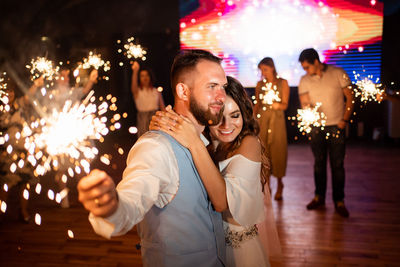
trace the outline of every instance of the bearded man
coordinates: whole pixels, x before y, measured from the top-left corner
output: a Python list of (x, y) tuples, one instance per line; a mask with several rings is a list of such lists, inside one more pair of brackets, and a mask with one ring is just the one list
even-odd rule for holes
[[(193, 162), (190, 152), (169, 135), (159, 131), (151, 131), (141, 136), (129, 152), (127, 164), (121, 181), (116, 188), (112, 178), (102, 171), (94, 170), (87, 176), (81, 179), (78, 185), (79, 199), (90, 213), (89, 220), (96, 233), (107, 238), (125, 234), (136, 225), (141, 239), (141, 252), (144, 266), (225, 266), (225, 245), (221, 214), (214, 210)], [(175, 103), (174, 110), (192, 121), (206, 146), (208, 142), (201, 133), (207, 125), (216, 125), (221, 120), (226, 96), (225, 89), (227, 82), (226, 75), (220, 64), (221, 59), (204, 50), (185, 50), (176, 56), (171, 69), (171, 85), (174, 92)]]

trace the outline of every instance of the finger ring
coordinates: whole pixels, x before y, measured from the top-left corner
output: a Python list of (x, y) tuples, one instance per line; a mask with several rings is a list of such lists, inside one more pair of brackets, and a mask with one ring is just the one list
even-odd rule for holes
[(99, 205), (99, 200), (100, 199), (96, 198), (95, 197), (94, 202), (98, 207)]

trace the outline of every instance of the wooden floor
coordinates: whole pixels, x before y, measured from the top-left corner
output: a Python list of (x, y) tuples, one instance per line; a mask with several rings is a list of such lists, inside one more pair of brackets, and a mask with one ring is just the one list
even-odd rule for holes
[[(289, 145), (289, 154), (288, 171), (284, 181), (284, 199), (280, 202), (274, 202), (275, 215), (283, 249), (283, 260), (272, 266), (400, 266), (400, 148), (367, 143), (368, 144), (348, 144), (346, 160), (346, 204), (350, 212), (350, 218), (345, 219), (335, 214), (331, 197), (330, 182), (328, 188), (328, 196), (325, 210), (315, 211), (307, 211), (305, 206), (312, 198), (314, 188), (312, 174), (312, 155), (308, 146), (303, 144)], [(87, 213), (77, 201), (76, 190), (72, 188), (70, 196), (72, 206), (68, 209), (63, 209), (47, 199), (44, 194), (38, 196), (33, 194), (30, 209), (31, 214), (40, 213), (43, 223), (39, 226), (34, 223), (24, 224), (18, 221), (16, 193), (11, 192), (7, 214), (1, 218), (0, 231), (0, 266), (141, 266), (140, 252), (135, 247), (139, 240), (134, 230), (123, 237), (106, 240), (93, 233), (87, 220)], [(74, 238), (68, 238), (68, 229), (74, 233)], [(275, 183), (272, 179), (272, 187), (275, 188)]]

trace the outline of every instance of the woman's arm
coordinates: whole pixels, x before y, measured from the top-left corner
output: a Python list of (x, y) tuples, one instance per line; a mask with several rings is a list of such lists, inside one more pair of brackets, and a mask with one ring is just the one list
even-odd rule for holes
[(159, 92), (159, 110), (164, 110), (165, 108), (165, 106), (162, 94), (163, 93)]
[(138, 73), (140, 66), (138, 62), (136, 61), (135, 60), (132, 64), (131, 68), (132, 68), (131, 86), (131, 91), (135, 99), (136, 99), (139, 90), (138, 83)]
[(225, 181), (219, 170), (215, 165), (208, 152), (203, 142), (200, 138), (193, 124), (186, 118), (177, 114), (167, 107), (166, 111), (158, 111), (150, 123), (150, 130), (162, 130), (176, 139), (180, 144), (189, 149), (198, 172), (202, 180), (209, 197), (216, 211), (221, 212), (229, 208), (226, 195), (226, 188)]
[(256, 103), (253, 108), (253, 116), (256, 117), (257, 117), (257, 115), (261, 106), (261, 99), (260, 101), (259, 96), (261, 89), (261, 82), (258, 82), (255, 89), (255, 95)]
[(90, 73), (88, 81), (84, 87), (82, 91), (83, 95), (86, 96), (90, 91), (95, 83), (97, 83), (98, 74), (98, 70), (95, 69), (90, 72)]
[(289, 100), (290, 90), (287, 80), (283, 79), (282, 80), (282, 89), (281, 102), (274, 102), (272, 105), (272, 109), (277, 110), (285, 110), (288, 108), (288, 104)]

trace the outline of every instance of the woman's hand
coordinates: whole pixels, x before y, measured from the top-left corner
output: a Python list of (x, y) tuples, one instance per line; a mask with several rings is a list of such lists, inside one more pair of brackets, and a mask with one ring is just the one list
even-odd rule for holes
[(280, 103), (278, 102), (273, 102), (271, 106), (272, 109), (275, 110), (279, 110), (280, 108)]
[(149, 128), (151, 130), (161, 130), (175, 138), (180, 144), (190, 150), (197, 145), (204, 145), (200, 138), (195, 127), (189, 119), (176, 113), (172, 110), (171, 106), (167, 106), (164, 111), (157, 111), (155, 115), (152, 118)]
[(137, 61), (133, 61), (131, 67), (131, 68), (133, 72), (137, 72), (139, 70), (140, 66), (138, 62)]

